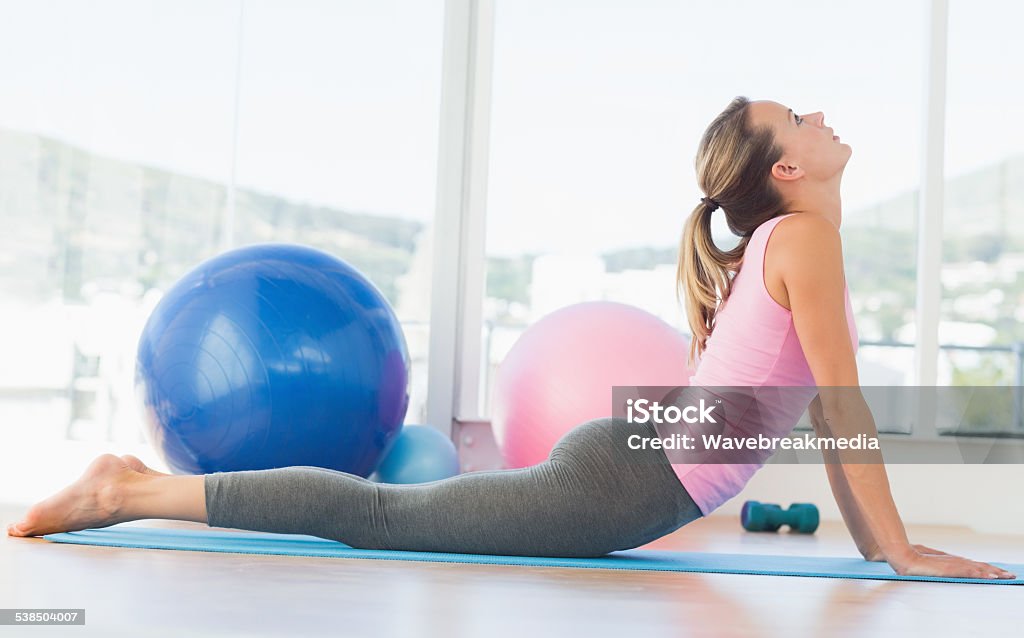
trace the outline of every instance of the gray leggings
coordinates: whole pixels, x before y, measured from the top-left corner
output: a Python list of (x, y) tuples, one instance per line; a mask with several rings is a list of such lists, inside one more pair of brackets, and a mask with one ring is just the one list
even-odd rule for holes
[(562, 437), (544, 462), (527, 468), (469, 472), (446, 479), (417, 484), (381, 484), (347, 473), (307, 466), (208, 474), (204, 482), (209, 526), (309, 535), (340, 541), (355, 548), (534, 556), (591, 557), (639, 546), (674, 531), (702, 514), (684, 489), (662, 450), (627, 450), (626, 437), (632, 433), (657, 436), (651, 425), (630, 425), (621, 419), (603, 418), (581, 424)]

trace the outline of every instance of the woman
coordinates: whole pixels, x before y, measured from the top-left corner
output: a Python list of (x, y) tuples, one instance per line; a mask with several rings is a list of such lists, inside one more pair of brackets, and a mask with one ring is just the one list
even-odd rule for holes
[[(8, 527), (11, 536), (30, 536), (104, 526), (142, 518), (190, 520), (220, 527), (315, 535), (363, 548), (552, 556), (597, 556), (642, 545), (707, 514), (742, 488), (755, 466), (671, 465), (663, 449), (630, 450), (625, 441), (631, 432), (657, 437), (653, 427), (607, 418), (581, 424), (561, 438), (545, 462), (529, 468), (468, 473), (444, 480), (414, 485), (381, 485), (353, 475), (320, 468), (303, 467), (176, 477), (152, 471), (133, 455), (97, 457), (77, 482), (30, 509), (21, 521)], [(772, 386), (858, 386), (853, 331), (842, 270), (840, 180), (851, 151), (825, 125), (822, 113), (800, 116), (778, 103), (737, 98), (710, 125), (699, 144), (696, 164), (699, 183), (705, 195), (686, 223), (679, 254), (679, 284), (686, 294), (688, 319), (693, 335), (690, 358), (702, 356), (693, 385)], [(957, 577), (1014, 578), (1006, 570), (909, 543), (890, 493), (884, 465), (828, 465), (828, 476), (844, 518), (865, 559), (887, 561), (900, 574)], [(814, 396), (809, 409), (817, 429), (841, 433), (852, 423), (874, 423), (860, 393)], [(721, 207), (731, 230), (743, 239), (732, 251), (720, 252), (711, 241), (710, 216)], [(757, 351), (743, 348), (745, 340), (757, 339)]]

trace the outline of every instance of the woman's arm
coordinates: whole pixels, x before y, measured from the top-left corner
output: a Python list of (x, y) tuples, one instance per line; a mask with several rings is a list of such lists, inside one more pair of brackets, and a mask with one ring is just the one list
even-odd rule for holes
[[(861, 392), (854, 353), (846, 318), (841, 237), (837, 228), (824, 216), (805, 212), (779, 222), (769, 240), (766, 255), (781, 274), (785, 285), (797, 335), (818, 389), (821, 412), (818, 427), (832, 436), (843, 437), (876, 433), (874, 421)], [(839, 506), (860, 550), (868, 557), (885, 559), (899, 574), (957, 577), (1012, 577), (1010, 573), (993, 566), (951, 555), (927, 553), (910, 544), (892, 497), (880, 451), (873, 459), (862, 450), (836, 450), (838, 463), (829, 464), (829, 475)]]
[[(781, 274), (793, 315), (793, 323), (818, 390), (810, 406), (811, 423), (820, 436), (854, 436), (858, 431), (870, 436), (878, 434), (860, 389), (860, 382), (846, 315), (846, 276), (843, 271), (843, 246), (838, 227), (816, 213), (804, 213), (780, 220), (769, 238), (764, 256)], [(864, 452), (846, 457), (856, 463), (841, 464), (840, 451), (824, 451), (827, 474), (843, 517), (860, 553), (869, 561), (884, 556), (897, 558), (912, 550), (893, 500), (881, 453), (865, 462)]]
[[(823, 456), (832, 491), (844, 520), (858, 548), (867, 560), (899, 560), (912, 549), (892, 495), (886, 471), (880, 452), (873, 458), (866, 458), (865, 453), (859, 451), (849, 459), (841, 458), (839, 450), (823, 450)], [(871, 438), (878, 435), (870, 410), (859, 393), (859, 401), (845, 388), (827, 388), (833, 392), (838, 391), (837, 399), (845, 402), (850, 409), (843, 416), (829, 420), (825, 415), (820, 394), (813, 400), (810, 412), (818, 436), (851, 438), (860, 432)]]
[[(837, 464), (835, 450), (822, 450), (829, 483), (845, 524), (858, 549), (867, 561), (875, 561), (885, 560), (882, 552), (867, 523), (855, 505), (846, 477)], [(808, 410), (811, 422), (817, 436), (821, 437), (832, 436), (824, 419), (820, 396), (815, 396)]]
[[(823, 450), (823, 454), (827, 475), (836, 501), (844, 521), (858, 549), (867, 561), (885, 562), (885, 558), (863, 517), (855, 506), (850, 488), (845, 476), (838, 466), (835, 453), (831, 450)], [(810, 419), (817, 436), (831, 436), (824, 419), (820, 396), (815, 396), (809, 408)], [(924, 545), (912, 544), (913, 549), (922, 554), (947, 555), (947, 553)]]
[[(864, 559), (879, 562), (886, 562), (886, 556), (872, 536), (866, 522), (854, 502), (846, 476), (837, 465), (835, 452), (823, 451), (826, 473), (837, 504), (852, 538)], [(810, 408), (811, 423), (814, 427), (814, 432), (819, 436), (828, 436), (821, 410), (821, 398), (815, 395)], [(911, 544), (910, 547), (922, 554), (931, 554), (949, 556), (953, 555), (926, 545)]]
[[(1015, 578), (1010, 572), (989, 564), (947, 554), (928, 548), (910, 544), (890, 490), (887, 476), (880, 451), (870, 452), (878, 458), (867, 458), (862, 451), (835, 451), (836, 457), (829, 466), (830, 480), (833, 473), (837, 476), (832, 482), (837, 503), (847, 520), (846, 510), (850, 512), (847, 523), (862, 552), (868, 560), (885, 560), (898, 574), (976, 578)], [(861, 394), (847, 391), (835, 393), (840, 398), (830, 407), (827, 400), (823, 402), (824, 428), (830, 436), (853, 437), (858, 433), (876, 436), (875, 426), (869, 409)], [(841, 486), (839, 491), (834, 490), (837, 483)]]

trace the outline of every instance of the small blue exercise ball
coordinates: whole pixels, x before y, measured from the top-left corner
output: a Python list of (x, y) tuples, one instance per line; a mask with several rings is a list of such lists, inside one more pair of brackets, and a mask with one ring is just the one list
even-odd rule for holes
[(204, 262), (179, 280), (158, 303), (143, 329), (137, 352), (135, 383), (147, 436), (167, 465), (176, 473), (195, 474), (306, 465), (333, 469), (367, 477), (401, 430), (409, 399), (409, 355), (401, 326), (381, 292), (354, 267), (327, 253), (300, 245), (262, 244), (229, 251)]
[(374, 478), (379, 482), (403, 484), (428, 482), (448, 478), (459, 473), (459, 463), (457, 451), (452, 441), (435, 428), (421, 425), (405, 425), (378, 467)]

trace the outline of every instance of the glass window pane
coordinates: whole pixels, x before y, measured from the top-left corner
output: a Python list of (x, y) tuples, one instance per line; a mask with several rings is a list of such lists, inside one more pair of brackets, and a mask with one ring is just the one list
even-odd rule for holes
[[(34, 458), (28, 445), (61, 456), (53, 490), (74, 478), (101, 446), (114, 440), (119, 450), (145, 453), (133, 388), (136, 346), (143, 324), (166, 289), (191, 268), (222, 250), (233, 165), (237, 184), (233, 245), (271, 241), (300, 242), (330, 251), (359, 268), (385, 293), (403, 323), (413, 363), (409, 421), (421, 421), (425, 402), (433, 208), (439, 111), (443, 1), (248, 3), (220, 2), (137, 0), (31, 3), (0, 0), (0, 222), (0, 349), (8, 363), (0, 372), (0, 499), (25, 500), (45, 497), (43, 483), (29, 487), (12, 482), (19, 457)], [(236, 118), (236, 86), (239, 90), (237, 149), (232, 147)], [(240, 33), (242, 74), (237, 74)]]
[(413, 366), (408, 422), (422, 422), (425, 414), (432, 261), (430, 255), (434, 212), (444, 9), (442, 0), (406, 0), (378, 3), (321, 1), (285, 4), (268, 0), (245, 4), (239, 119), (238, 196), (234, 230), (239, 245), (271, 241), (297, 242), (325, 250), (357, 267), (385, 294), (403, 325)]
[(107, 1), (84, 3), (70, 1), (45, 3), (4, 2), (0, 9), (0, 200), (2, 270), (0, 349), (8, 360), (0, 374), (0, 444), (69, 439), (142, 441), (132, 389), (136, 343), (142, 326), (158, 296), (188, 268), (216, 252), (229, 158), (237, 3)]
[[(1024, 97), (1024, 88), (1018, 78), (1024, 77), (1024, 51), (1017, 28), (1024, 18), (1024, 5), (993, 0), (974, 2), (950, 1), (945, 166), (945, 193), (941, 311), (939, 329), (941, 348), (938, 384), (971, 386), (1022, 385), (1020, 351), (1012, 348), (1024, 340), (1024, 210), (1024, 127), (1020, 122), (1020, 104)], [(1018, 413), (1017, 420), (970, 423), (971, 432), (1024, 433)], [(971, 346), (988, 350), (965, 350), (955, 346)]]
[[(861, 337), (868, 341), (896, 339), (903, 327), (913, 322), (916, 233), (916, 196), (919, 174), (925, 9), (924, 1), (816, 5), (811, 12), (805, 3), (605, 3), (499, 0), (496, 9), (493, 103), (487, 234), (488, 280), (487, 326), (496, 332), (489, 355), (491, 376), (514, 337), (533, 321), (560, 306), (591, 299), (611, 299), (636, 305), (687, 331), (684, 312), (674, 301), (674, 272), (682, 225), (699, 199), (693, 164), (699, 136), (735, 95), (779, 101), (801, 112), (825, 111), (827, 121), (855, 150), (844, 176), (844, 246), (850, 290)], [(905, 380), (910, 370), (902, 353), (871, 349), (859, 358), (873, 362), (881, 377)], [(719, 216), (715, 235), (724, 249), (736, 243)], [(727, 35), (716, 26), (729, 24)]]

